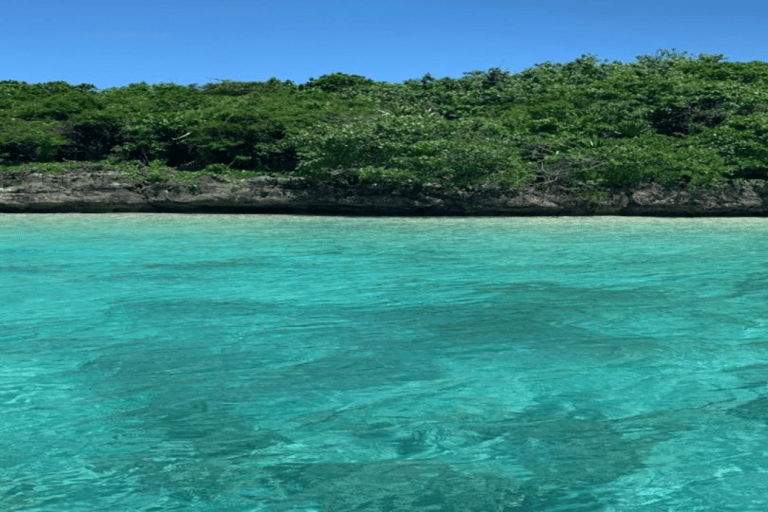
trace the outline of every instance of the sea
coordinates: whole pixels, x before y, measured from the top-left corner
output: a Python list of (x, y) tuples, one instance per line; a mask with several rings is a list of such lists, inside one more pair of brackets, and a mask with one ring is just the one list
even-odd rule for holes
[(520, 217), (477, 218), (139, 214), (8, 214), (0, 216), (0, 510), (53, 512), (136, 511), (297, 512), (768, 511), (768, 218)]

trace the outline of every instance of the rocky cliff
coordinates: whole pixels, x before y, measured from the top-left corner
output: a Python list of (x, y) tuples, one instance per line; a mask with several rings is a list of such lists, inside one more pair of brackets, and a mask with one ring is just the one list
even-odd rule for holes
[(768, 184), (764, 181), (750, 181), (689, 189), (685, 186), (665, 187), (653, 183), (605, 189), (582, 185), (567, 187), (542, 183), (515, 190), (489, 185), (462, 188), (430, 184), (358, 181), (354, 178), (339, 176), (324, 181), (298, 177), (290, 178), (259, 177), (246, 180), (206, 177), (196, 183), (135, 181), (116, 172), (79, 172), (55, 175), (25, 171), (0, 174), (0, 212), (10, 213), (111, 212), (256, 213), (336, 214), (345, 215), (537, 215), (541, 216), (566, 215), (727, 216), (768, 216)]

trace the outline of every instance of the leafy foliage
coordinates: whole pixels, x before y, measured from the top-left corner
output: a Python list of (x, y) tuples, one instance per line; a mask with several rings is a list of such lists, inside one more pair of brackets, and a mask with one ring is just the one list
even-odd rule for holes
[(405, 175), (421, 181), (448, 181), (458, 183), (473, 183), (501, 173), (519, 183), (528, 177), (530, 167), (520, 161), (519, 151), (502, 126), (489, 120), (469, 119), (452, 122), (440, 116), (415, 114), (405, 115), (388, 114), (381, 117), (370, 117), (350, 120), (347, 124), (326, 127), (322, 132), (306, 132), (296, 139), (302, 150), (297, 171), (323, 175), (335, 169), (356, 169), (365, 168), (369, 175)]
[(137, 83), (99, 91), (91, 84), (0, 82), (0, 164), (95, 162), (136, 166), (160, 180), (174, 173), (263, 173), (287, 175), (329, 176), (343, 170), (364, 179), (390, 179), (463, 184), (497, 182), (516, 187), (528, 182), (558, 183), (568, 186), (582, 182), (615, 185), (642, 181), (703, 183), (739, 179), (768, 179), (768, 63), (728, 63), (722, 54), (696, 56), (672, 49), (639, 56), (631, 63), (605, 62), (586, 54), (566, 64), (545, 62), (515, 74), (498, 68), (466, 72), (461, 78), (436, 78), (429, 74), (399, 84), (375, 81), (358, 75), (331, 73), (299, 85), (273, 78), (261, 83), (220, 80), (203, 86)]
[(319, 79), (310, 78), (307, 84), (298, 87), (302, 90), (307, 89), (320, 89), (327, 92), (339, 92), (348, 89), (358, 89), (373, 84), (373, 80), (367, 78), (359, 75), (349, 75), (342, 73), (324, 74)]
[(56, 133), (56, 123), (41, 121), (35, 122), (12, 118), (4, 121), (0, 127), (0, 163), (48, 162), (54, 160), (59, 150), (67, 144), (66, 139)]

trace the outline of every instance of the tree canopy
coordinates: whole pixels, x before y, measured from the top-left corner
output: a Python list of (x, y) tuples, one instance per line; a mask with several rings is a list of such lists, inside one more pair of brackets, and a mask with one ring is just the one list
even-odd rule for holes
[(584, 182), (612, 185), (650, 181), (668, 184), (681, 181), (697, 184), (744, 179), (768, 179), (768, 62), (729, 63), (722, 54), (696, 56), (674, 50), (660, 50), (654, 55), (640, 55), (631, 63), (609, 62), (588, 54), (567, 63), (544, 62), (515, 74), (498, 68), (467, 72), (460, 78), (436, 78), (429, 74), (399, 83), (377, 82), (362, 76), (333, 73), (299, 84), (274, 78), (264, 82), (219, 81), (203, 85), (133, 83), (125, 87), (100, 90), (90, 84), (0, 82), (0, 167), (94, 161), (116, 166), (128, 163), (171, 170), (217, 173), (235, 172), (326, 177), (339, 168), (356, 173), (361, 179), (390, 179), (465, 184), (488, 182), (516, 186), (531, 182), (570, 184)]

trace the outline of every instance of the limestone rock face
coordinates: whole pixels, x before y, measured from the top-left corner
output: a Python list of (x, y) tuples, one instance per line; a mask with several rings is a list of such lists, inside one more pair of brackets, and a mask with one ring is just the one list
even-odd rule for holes
[(295, 213), (299, 214), (479, 216), (486, 215), (638, 215), (661, 216), (768, 216), (768, 182), (759, 180), (720, 184), (707, 188), (665, 187), (652, 183), (604, 189), (583, 185), (568, 188), (550, 184), (535, 184), (516, 190), (485, 184), (462, 188), (437, 184), (399, 183), (385, 181), (371, 182), (341, 173), (322, 181), (303, 177), (289, 178), (259, 177), (246, 180), (207, 177), (194, 184), (178, 182), (138, 182), (114, 172), (79, 172), (57, 175), (26, 171), (0, 174), (0, 212), (12, 213), (109, 212), (265, 213)]

